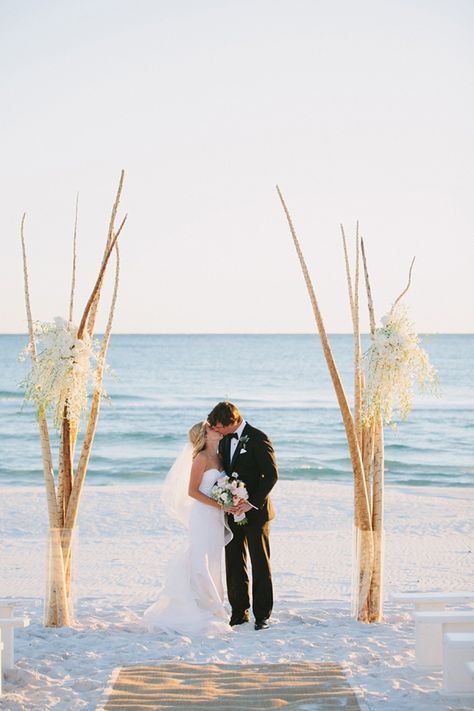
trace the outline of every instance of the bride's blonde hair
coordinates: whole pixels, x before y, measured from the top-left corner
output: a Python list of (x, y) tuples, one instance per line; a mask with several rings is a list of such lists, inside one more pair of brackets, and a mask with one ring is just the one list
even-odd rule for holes
[(193, 461), (199, 453), (205, 449), (206, 443), (206, 421), (202, 421), (197, 423), (189, 430), (188, 435), (189, 440), (193, 447), (192, 457)]

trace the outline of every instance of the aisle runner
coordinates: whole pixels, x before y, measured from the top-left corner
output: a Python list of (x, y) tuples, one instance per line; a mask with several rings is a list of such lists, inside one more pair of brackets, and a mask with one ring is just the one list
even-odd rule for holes
[(329, 711), (333, 709), (345, 709), (349, 711), (361, 711), (356, 695), (347, 680), (343, 668), (338, 663), (315, 662), (311, 663), (242, 665), (214, 664), (183, 664), (165, 663), (159, 666), (132, 665), (120, 668), (103, 711), (121, 710), (131, 711), (188, 708), (194, 711), (224, 709), (228, 711), (260, 711), (283, 708), (287, 711), (301, 709), (308, 711)]

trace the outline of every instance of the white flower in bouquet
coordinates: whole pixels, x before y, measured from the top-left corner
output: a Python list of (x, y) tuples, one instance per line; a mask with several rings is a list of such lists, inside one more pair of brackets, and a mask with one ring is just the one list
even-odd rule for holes
[[(77, 327), (60, 318), (55, 318), (54, 323), (35, 323), (35, 331), (38, 347), (38, 356), (31, 369), (21, 384), (25, 391), (25, 399), (33, 401), (39, 411), (45, 413), (49, 410), (53, 410), (53, 420), (56, 427), (60, 428), (65, 408), (71, 425), (78, 426), (80, 418), (87, 408), (88, 384), (96, 385), (95, 378), (95, 368), (91, 365), (97, 361), (98, 353), (94, 348), (94, 344), (86, 333), (82, 339), (77, 339)], [(30, 351), (31, 343), (19, 356), (23, 360)]]
[(371, 347), (363, 356), (365, 383), (362, 417), (365, 424), (371, 424), (380, 413), (387, 424), (393, 424), (393, 414), (394, 408), (401, 420), (406, 419), (412, 407), (414, 389), (416, 385), (420, 390), (429, 389), (433, 392), (437, 392), (438, 382), (437, 370), (430, 364), (427, 353), (420, 347), (420, 340), (409, 320), (406, 308), (397, 303), (390, 313), (381, 320), (383, 326), (376, 330)]

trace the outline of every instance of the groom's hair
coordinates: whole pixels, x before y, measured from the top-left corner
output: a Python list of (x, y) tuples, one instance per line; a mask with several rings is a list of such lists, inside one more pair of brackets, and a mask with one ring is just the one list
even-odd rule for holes
[(233, 404), (227, 401), (223, 401), (218, 403), (209, 414), (207, 420), (210, 426), (212, 427), (219, 423), (225, 426), (229, 426), (241, 421), (242, 417), (237, 407)]

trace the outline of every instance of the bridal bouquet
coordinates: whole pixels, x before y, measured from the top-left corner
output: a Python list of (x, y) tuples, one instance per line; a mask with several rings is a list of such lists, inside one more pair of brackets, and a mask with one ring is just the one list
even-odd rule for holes
[[(229, 507), (237, 505), (240, 500), (248, 500), (248, 493), (244, 482), (238, 479), (238, 475), (234, 472), (231, 476), (225, 475), (221, 476), (211, 490), (211, 494), (212, 498), (225, 507)], [(234, 520), (239, 525), (244, 525), (249, 522), (244, 512), (241, 514), (234, 514)]]

